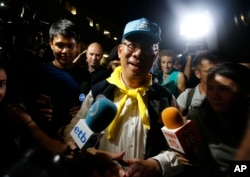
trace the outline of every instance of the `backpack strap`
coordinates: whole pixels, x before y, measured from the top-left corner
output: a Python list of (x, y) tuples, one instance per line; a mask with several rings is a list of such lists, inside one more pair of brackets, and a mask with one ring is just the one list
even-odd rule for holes
[(189, 107), (191, 103), (195, 90), (195, 87), (194, 87), (190, 89), (187, 96), (186, 107), (182, 114), (184, 116), (186, 116), (189, 111)]

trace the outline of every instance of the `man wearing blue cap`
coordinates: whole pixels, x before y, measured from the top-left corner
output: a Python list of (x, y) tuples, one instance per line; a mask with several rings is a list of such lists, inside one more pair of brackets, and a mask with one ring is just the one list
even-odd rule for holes
[(165, 139), (161, 131), (163, 124), (160, 115), (162, 110), (169, 106), (177, 106), (176, 101), (171, 93), (157, 83), (153, 83), (152, 76), (149, 72), (156, 57), (157, 53), (158, 45), (160, 41), (161, 30), (159, 26), (145, 18), (141, 18), (127, 23), (125, 27), (122, 40), (118, 47), (117, 51), (121, 62), (121, 66), (117, 67), (113, 72), (109, 78), (95, 85), (86, 97), (85, 101), (83, 102), (80, 110), (65, 129), (63, 137), (66, 143), (73, 142), (70, 132), (76, 123), (82, 118), (86, 116), (88, 110), (95, 100), (97, 95), (102, 94), (114, 102), (117, 108), (117, 114), (111, 123), (104, 131), (104, 135), (100, 141), (98, 149), (118, 153), (125, 152), (122, 160), (126, 166), (124, 170), (120, 170), (119, 176), (141, 176), (145, 177), (150, 176), (174, 176), (183, 171), (183, 163), (188, 163), (186, 159), (180, 158), (172, 151), (165, 151), (168, 147)]

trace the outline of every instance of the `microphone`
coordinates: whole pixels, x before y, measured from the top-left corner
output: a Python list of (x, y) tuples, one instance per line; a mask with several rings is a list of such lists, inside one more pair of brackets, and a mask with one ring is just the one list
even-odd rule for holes
[(117, 111), (117, 108), (114, 103), (110, 100), (103, 96), (97, 96), (96, 100), (87, 113), (85, 119), (80, 119), (76, 125), (74, 127), (70, 133), (70, 134), (74, 140), (77, 145), (79, 149), (85, 149), (96, 146), (99, 142), (104, 133), (103, 131), (113, 120), (116, 115)]
[(183, 119), (180, 112), (179, 111), (176, 107), (168, 107), (163, 110), (161, 114), (162, 120), (165, 126), (161, 128), (161, 129), (170, 148), (184, 154), (187, 154), (195, 152), (197, 144), (199, 143), (200, 139), (200, 138), (197, 131), (195, 126), (194, 125), (191, 120), (183, 120)]

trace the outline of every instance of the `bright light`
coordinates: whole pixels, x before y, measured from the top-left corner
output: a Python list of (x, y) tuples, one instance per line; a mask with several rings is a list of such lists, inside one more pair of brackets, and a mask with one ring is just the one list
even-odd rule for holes
[(71, 11), (72, 14), (75, 15), (77, 14), (76, 7), (74, 6), (72, 6)]
[(212, 18), (211, 17), (208, 11), (205, 11), (205, 12), (197, 14), (194, 14), (186, 17), (181, 25), (180, 29), (181, 35), (183, 35), (188, 38), (198, 38), (203, 37), (208, 34), (211, 30), (213, 26)]
[(110, 56), (107, 54), (103, 54), (104, 59), (105, 58), (108, 58)]

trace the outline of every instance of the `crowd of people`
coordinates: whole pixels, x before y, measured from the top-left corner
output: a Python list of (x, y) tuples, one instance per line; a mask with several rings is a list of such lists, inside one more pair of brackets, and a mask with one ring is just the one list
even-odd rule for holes
[[(250, 112), (249, 105), (250, 87), (248, 82), (250, 78), (250, 69), (239, 63), (227, 62), (226, 57), (217, 51), (204, 51), (193, 57), (187, 56), (186, 66), (179, 67), (175, 52), (168, 49), (160, 49), (161, 35), (161, 29), (159, 25), (146, 18), (140, 18), (128, 22), (125, 26), (120, 44), (114, 46), (110, 53), (108, 62), (102, 63), (104, 51), (102, 44), (96, 41), (89, 44), (85, 51), (79, 51), (79, 45), (80, 41), (78, 28), (73, 22), (67, 19), (61, 19), (53, 23), (49, 30), (49, 44), (52, 58), (46, 62), (35, 65), (23, 79), (15, 72), (11, 62), (5, 54), (1, 52), (0, 73), (0, 91), (1, 137), (4, 143), (1, 147), (3, 155), (0, 160), (1, 167), (0, 172), (1, 176), (20, 177), (27, 173), (30, 167), (38, 170), (32, 174), (38, 176), (56, 176), (67, 177), (75, 175), (89, 177), (109, 176), (130, 177), (154, 177), (158, 176), (175, 177), (189, 176), (204, 177), (229, 177), (229, 162), (235, 160), (248, 160), (250, 150), (249, 146)], [(103, 136), (95, 146), (85, 149), (79, 149), (70, 132), (80, 120), (86, 118), (93, 105), (100, 95), (110, 100), (117, 108), (117, 112), (111, 123), (103, 131)], [(183, 121), (191, 120), (196, 128), (201, 141), (195, 148), (197, 152), (191, 155), (182, 153), (170, 148), (161, 130), (164, 125), (160, 113), (167, 107), (176, 107), (183, 116)], [(197, 85), (189, 87), (191, 73), (195, 74)], [(47, 174), (41, 174), (44, 169)], [(39, 163), (36, 159), (42, 159)]]

